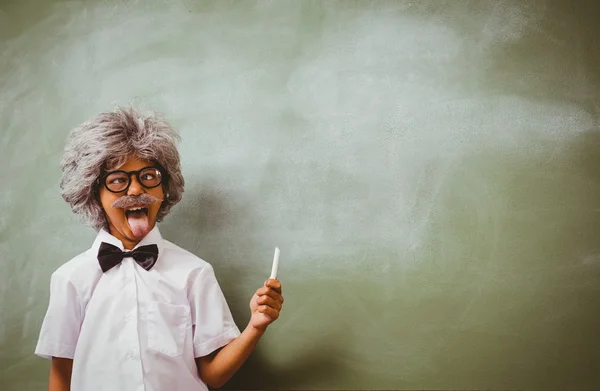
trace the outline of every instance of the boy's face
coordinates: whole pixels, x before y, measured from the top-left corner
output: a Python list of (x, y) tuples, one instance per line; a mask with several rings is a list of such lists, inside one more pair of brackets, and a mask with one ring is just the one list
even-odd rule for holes
[[(110, 233), (121, 241), (126, 249), (131, 249), (149, 233), (155, 227), (157, 214), (164, 198), (163, 183), (151, 188), (147, 186), (154, 186), (157, 181), (152, 169), (139, 173), (140, 179), (133, 171), (138, 171), (148, 167), (157, 167), (154, 163), (138, 158), (134, 155), (130, 155), (126, 163), (101, 178), (98, 190), (99, 198), (107, 219)], [(126, 185), (128, 180), (130, 186), (126, 190), (117, 191)], [(126, 174), (114, 172), (118, 170), (130, 174), (128, 179)], [(114, 191), (109, 191), (106, 184)], [(140, 183), (139, 178), (144, 184)]]

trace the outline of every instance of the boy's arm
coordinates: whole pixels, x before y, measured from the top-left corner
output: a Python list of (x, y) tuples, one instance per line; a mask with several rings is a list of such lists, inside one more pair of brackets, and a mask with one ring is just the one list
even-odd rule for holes
[(241, 335), (227, 345), (207, 356), (197, 358), (196, 361), (200, 378), (209, 386), (217, 388), (225, 384), (241, 366), (249, 356), (266, 330), (267, 326), (277, 319), (283, 303), (283, 298), (281, 294), (281, 285), (279, 281), (274, 279), (269, 279), (264, 286), (258, 289), (250, 302), (251, 314), (250, 322)]
[(205, 383), (214, 388), (218, 388), (224, 385), (237, 371), (253, 351), (264, 331), (254, 329), (249, 325), (241, 334), (241, 335), (224, 347), (207, 356), (196, 358), (196, 361), (200, 377)]
[(73, 362), (72, 359), (53, 357), (51, 367), (49, 381), (49, 391), (70, 391), (70, 386)]

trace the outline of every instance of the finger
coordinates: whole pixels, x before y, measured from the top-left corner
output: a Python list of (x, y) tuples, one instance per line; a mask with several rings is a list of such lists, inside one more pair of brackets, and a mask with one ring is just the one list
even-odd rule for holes
[(257, 310), (268, 317), (273, 321), (279, 318), (279, 311), (271, 307), (264, 305), (260, 306), (259, 306)]
[(265, 287), (261, 287), (256, 291), (256, 295), (260, 297), (263, 296), (268, 296), (274, 299), (274, 300), (283, 301), (283, 298), (281, 294), (275, 291), (270, 288)]
[(268, 287), (274, 290), (280, 294), (282, 293), (282, 286), (279, 280), (275, 279), (268, 279), (263, 286)]
[(281, 302), (274, 300), (271, 298), (267, 296), (263, 296), (258, 300), (257, 304), (261, 305), (265, 305), (275, 309), (279, 311), (280, 309), (281, 311), (282, 304)]
[(270, 297), (265, 295), (266, 296), (262, 296), (257, 300), (257, 304), (262, 305), (266, 305), (271, 307), (277, 310), (281, 310), (282, 305), (282, 301), (278, 300), (276, 300)]
[(275, 297), (275, 298), (268, 295), (264, 295), (262, 296), (258, 296), (256, 300), (257, 305), (268, 305), (279, 310), (281, 310), (284, 301), (283, 297), (279, 296)]

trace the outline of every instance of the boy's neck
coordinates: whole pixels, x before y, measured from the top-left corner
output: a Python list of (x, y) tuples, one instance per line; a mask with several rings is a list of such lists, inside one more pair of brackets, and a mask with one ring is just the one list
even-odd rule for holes
[(123, 238), (121, 239), (120, 239), (123, 244), (125, 250), (129, 250), (130, 251), (134, 249), (134, 248), (140, 241), (133, 242)]
[(132, 241), (123, 235), (116, 229), (111, 225), (109, 225), (109, 233), (116, 238), (121, 241), (125, 250), (129, 250), (130, 251), (134, 249), (134, 248), (143, 238), (141, 239)]
[(112, 232), (111, 233), (111, 234), (121, 241), (125, 250), (133, 250), (134, 248), (141, 240), (133, 241), (130, 240), (124, 237), (117, 232), (116, 234)]

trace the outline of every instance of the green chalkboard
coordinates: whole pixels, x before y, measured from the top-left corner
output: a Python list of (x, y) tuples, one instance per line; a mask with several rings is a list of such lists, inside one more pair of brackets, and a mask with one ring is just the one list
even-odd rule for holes
[(274, 246), (281, 247), (280, 270), (286, 301), (284, 310), (243, 369), (226, 385), (227, 389), (327, 390), (346, 389), (600, 389), (600, 4), (595, 2), (539, 1), (118, 1), (4, 0), (0, 2), (0, 387), (4, 391), (45, 390), (50, 363), (32, 355), (48, 301), (50, 275), (57, 267), (90, 246), (96, 232), (82, 226), (59, 195), (60, 159), (68, 131), (98, 112), (112, 110), (117, 104), (158, 109), (180, 130), (183, 173), (188, 183), (183, 200), (160, 226), (163, 236), (212, 263), (239, 327), (246, 326), (250, 295), (269, 275)]

